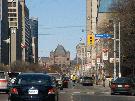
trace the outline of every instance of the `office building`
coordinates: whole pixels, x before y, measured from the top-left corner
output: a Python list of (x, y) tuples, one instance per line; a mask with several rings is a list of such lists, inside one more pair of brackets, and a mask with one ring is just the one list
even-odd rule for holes
[(8, 25), (8, 4), (7, 0), (0, 0), (0, 64), (9, 64), (9, 44), (3, 41), (6, 40), (9, 38), (8, 33), (8, 28), (9, 30)]
[(30, 20), (30, 27), (31, 31), (32, 43), (32, 53), (34, 61), (34, 63), (38, 63), (38, 18), (32, 17)]
[(25, 0), (19, 0), (22, 8), (21, 14), (22, 12), (22, 41), (21, 45), (22, 49), (22, 60), (28, 62), (29, 62), (29, 60), (30, 54), (29, 54), (31, 50), (31, 34), (30, 30), (29, 15), (29, 10), (26, 5)]
[[(98, 16), (99, 4), (100, 0), (86, 0), (86, 34), (87, 36), (93, 34), (91, 35), (95, 35), (97, 32), (97, 20)], [(87, 43), (86, 47), (87, 45), (87, 63), (92, 63), (94, 61), (96, 61), (96, 50), (95, 45), (95, 39), (93, 39), (93, 41), (94, 43), (93, 43), (89, 45)], [(95, 65), (95, 62), (94, 63), (93, 65)]]
[(21, 60), (21, 24), (22, 26), (21, 19), (22, 19), (21, 14), (21, 6), (18, 0), (13, 0), (15, 1), (11, 0), (8, 0), (8, 17), (10, 32), (10, 49), (11, 57), (10, 55), (11, 61), (10, 59), (11, 63), (12, 63), (16, 61)]

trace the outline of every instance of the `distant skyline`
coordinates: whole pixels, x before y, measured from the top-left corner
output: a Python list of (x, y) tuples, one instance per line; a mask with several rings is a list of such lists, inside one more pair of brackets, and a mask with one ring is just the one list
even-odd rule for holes
[[(58, 44), (63, 45), (66, 50), (66, 51), (70, 51), (71, 57), (71, 59), (74, 59), (76, 55), (76, 45), (80, 42), (80, 38), (82, 38), (85, 43), (86, 33), (86, 31), (82, 32), (82, 30), (85, 30), (86, 22), (86, 0), (26, 0), (27, 5), (29, 9), (30, 15), (30, 17), (38, 17), (39, 23), (39, 57), (48, 57), (50, 53), (52, 50), (54, 51)], [(100, 0), (103, 2), (104, 6), (100, 5), (101, 7), (100, 11), (106, 11), (108, 3), (110, 0), (106, 0), (107, 2)]]

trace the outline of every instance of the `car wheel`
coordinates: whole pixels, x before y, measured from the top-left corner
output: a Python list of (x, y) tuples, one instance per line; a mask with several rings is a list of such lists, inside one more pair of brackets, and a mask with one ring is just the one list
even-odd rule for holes
[(11, 101), (9, 97), (8, 100), (9, 101)]
[(60, 100), (59, 99), (59, 96), (57, 94), (56, 98), (57, 97), (56, 101)]
[(111, 95), (116, 95), (113, 93), (111, 93)]
[(50, 101), (58, 101), (58, 94), (54, 96), (56, 97), (52, 98), (54, 99)]
[(134, 96), (135, 94), (132, 90), (131, 93), (131, 95)]
[(115, 95), (116, 94), (112, 91), (111, 90), (111, 95)]

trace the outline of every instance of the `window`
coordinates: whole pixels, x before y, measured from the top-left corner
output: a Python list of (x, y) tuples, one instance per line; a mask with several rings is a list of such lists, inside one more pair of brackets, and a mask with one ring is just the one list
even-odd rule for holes
[(10, 26), (17, 26), (17, 22), (10, 22)]
[(17, 78), (17, 79), (16, 83), (19, 84), (42, 84), (49, 85), (51, 80), (49, 77), (46, 77), (42, 75), (28, 75), (30, 76), (26, 75), (28, 76), (24, 76)]
[(17, 18), (10, 18), (10, 21), (17, 21)]
[(16, 13), (9, 13), (8, 16), (11, 17), (16, 17), (17, 16)]
[(4, 72), (0, 72), (0, 79), (5, 79), (5, 73)]
[(16, 7), (16, 2), (8, 2), (8, 7)]

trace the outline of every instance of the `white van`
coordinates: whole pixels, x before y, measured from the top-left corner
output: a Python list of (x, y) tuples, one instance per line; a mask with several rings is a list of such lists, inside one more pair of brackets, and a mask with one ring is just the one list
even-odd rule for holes
[(8, 79), (9, 81), (8, 76), (7, 72), (1, 71), (0, 72), (0, 92), (4, 92), (2, 91), (7, 92), (8, 92)]

